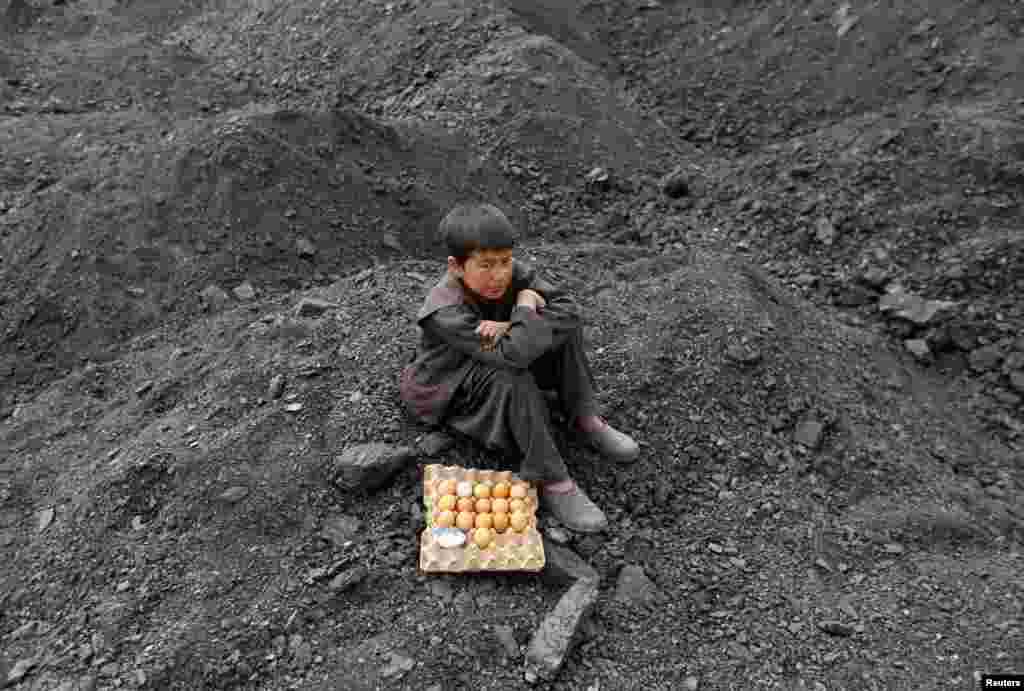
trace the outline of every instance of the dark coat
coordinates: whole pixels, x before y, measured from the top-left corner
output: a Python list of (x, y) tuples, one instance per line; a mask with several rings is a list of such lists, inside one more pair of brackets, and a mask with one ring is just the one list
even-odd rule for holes
[[(428, 424), (441, 424), (455, 393), (475, 360), (499, 368), (526, 370), (533, 361), (553, 346), (561, 332), (580, 327), (580, 318), (577, 306), (570, 296), (539, 276), (533, 268), (514, 260), (512, 281), (504, 296), (496, 301), (481, 301), (460, 280), (446, 273), (428, 293), (416, 317), (421, 333), (421, 340), (414, 358), (401, 372), (399, 386), (401, 396), (411, 413)], [(481, 320), (511, 321), (511, 328), (492, 350), (484, 350), (476, 330)], [(546, 305), (540, 310), (515, 305), (517, 293), (527, 287), (543, 295)]]

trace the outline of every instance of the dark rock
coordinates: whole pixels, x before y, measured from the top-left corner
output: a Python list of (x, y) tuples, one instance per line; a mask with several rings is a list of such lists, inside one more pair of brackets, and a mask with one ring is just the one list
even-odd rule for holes
[(347, 448), (335, 461), (333, 477), (336, 485), (343, 490), (354, 490), (373, 491), (387, 482), (400, 468), (414, 460), (416, 455), (412, 448), (383, 443), (368, 443)]
[(509, 626), (505, 625), (492, 625), (492, 631), (505, 652), (506, 656), (511, 659), (517, 659), (520, 654), (519, 645), (515, 637), (513, 629)]
[(891, 275), (890, 271), (884, 268), (876, 266), (868, 266), (857, 278), (864, 284), (873, 288), (878, 289), (882, 288), (889, 280)]
[(847, 284), (839, 288), (834, 299), (836, 305), (847, 307), (856, 307), (869, 304), (876, 299), (877, 295), (874, 291), (861, 285), (853, 284)]
[(219, 498), (229, 503), (235, 503), (246, 497), (249, 493), (249, 488), (242, 486), (234, 486), (222, 493)]
[(296, 241), (296, 251), (299, 256), (305, 258), (310, 258), (316, 255), (316, 248), (308, 238), (300, 237)]
[(816, 420), (802, 420), (796, 426), (794, 433), (794, 441), (802, 445), (811, 449), (817, 448), (821, 441), (824, 430), (824, 425)]
[(1003, 356), (998, 346), (993, 345), (989, 345), (972, 350), (969, 355), (969, 362), (971, 369), (978, 372), (982, 372), (997, 369), (1002, 360)]
[(896, 288), (881, 296), (878, 303), (880, 311), (888, 316), (905, 320), (919, 326), (927, 325), (942, 318), (950, 313), (957, 303), (948, 301), (932, 300), (927, 300), (916, 295), (906, 292), (901, 288)]
[(1009, 376), (1010, 383), (1014, 390), (1024, 395), (1024, 371), (1012, 371)]
[(252, 300), (256, 295), (256, 291), (250, 282), (246, 281), (232, 289), (235, 295), (240, 300), (245, 301)]
[(820, 630), (828, 634), (836, 636), (845, 637), (851, 636), (854, 632), (854, 628), (835, 620), (826, 620), (818, 622), (817, 626)]
[(453, 438), (449, 435), (440, 431), (434, 431), (426, 435), (420, 442), (418, 446), (421, 453), (429, 457), (435, 457), (450, 449), (455, 443)]
[(542, 538), (545, 555), (545, 565), (541, 573), (541, 578), (547, 583), (558, 586), (570, 585), (576, 581), (582, 579), (599, 580), (599, 575), (595, 569), (581, 557), (568, 548), (556, 544), (547, 539)]
[(301, 317), (307, 317), (320, 316), (325, 312), (336, 307), (336, 305), (328, 301), (316, 298), (311, 298), (307, 297), (302, 299), (296, 308), (297, 315)]
[(927, 342), (923, 339), (909, 339), (904, 341), (904, 345), (910, 353), (914, 355), (915, 358), (921, 361), (930, 361), (932, 354)]
[(362, 529), (362, 523), (359, 519), (345, 515), (341, 515), (325, 519), (320, 535), (340, 549), (346, 542), (353, 541)]
[(690, 195), (690, 186), (684, 173), (681, 168), (678, 168), (665, 176), (661, 182), (661, 191), (668, 197), (674, 199)]
[(270, 382), (268, 388), (268, 397), (272, 400), (279, 399), (283, 393), (285, 384), (285, 380), (283, 375), (279, 374), (273, 377)]
[(980, 329), (977, 325), (959, 324), (951, 324), (948, 329), (949, 336), (954, 346), (963, 351), (970, 351), (977, 347)]
[(637, 565), (627, 564), (620, 569), (614, 597), (616, 601), (635, 606), (644, 606), (656, 602), (659, 598), (657, 586), (648, 578), (643, 568)]
[(202, 291), (200, 295), (204, 305), (209, 310), (219, 310), (226, 306), (230, 301), (228, 294), (217, 285), (211, 284)]
[(364, 566), (358, 565), (337, 575), (329, 582), (328, 589), (334, 593), (342, 593), (352, 588), (362, 582), (369, 574), (368, 570)]

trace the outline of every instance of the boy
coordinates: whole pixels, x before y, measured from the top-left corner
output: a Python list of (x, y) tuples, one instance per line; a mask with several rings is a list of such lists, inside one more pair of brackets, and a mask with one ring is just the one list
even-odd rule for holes
[(625, 463), (636, 459), (639, 449), (633, 439), (609, 426), (598, 414), (594, 382), (584, 351), (581, 320), (572, 299), (512, 258), (516, 233), (504, 213), (490, 204), (456, 206), (442, 221), (439, 229), (449, 252), (447, 273), (430, 291), (416, 317), (423, 336), (415, 358), (401, 373), (400, 390), (403, 401), (417, 417), (430, 424), (444, 423), (489, 447), (516, 450), (522, 455), (521, 477), (541, 484), (540, 503), (570, 529), (581, 532), (598, 532), (608, 525), (605, 515), (572, 481), (549, 428), (547, 410), (541, 388), (556, 388), (564, 412), (584, 442)]

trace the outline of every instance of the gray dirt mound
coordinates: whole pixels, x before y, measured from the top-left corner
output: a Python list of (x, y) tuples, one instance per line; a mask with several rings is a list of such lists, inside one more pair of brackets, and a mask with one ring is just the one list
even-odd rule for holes
[[(9, 170), (11, 180), (22, 180), (22, 194), (3, 219), (5, 230), (0, 278), (12, 288), (3, 304), (5, 380), (10, 385), (46, 376), (49, 368), (65, 369), (90, 357), (99, 357), (107, 346), (171, 316), (188, 318), (212, 299), (201, 291), (213, 282), (226, 291), (247, 280), (258, 292), (296, 286), (393, 254), (437, 254), (436, 226), (446, 209), (470, 197), (503, 201), (515, 221), (517, 194), (471, 150), (449, 135), (410, 125), (391, 126), (352, 112), (312, 113), (253, 107), (204, 122), (184, 121), (179, 127), (159, 132), (157, 124), (125, 116), (118, 121), (91, 117), (78, 123), (91, 137), (69, 136), (63, 147), (38, 165), (34, 184), (28, 171)], [(9, 129), (10, 150), (27, 152), (53, 135), (50, 131), (17, 141)], [(93, 139), (115, 129), (131, 140), (110, 150)], [(134, 155), (122, 158), (114, 155), (130, 145)], [(58, 126), (70, 133), (75, 124), (61, 121)], [(24, 352), (37, 361), (28, 366)]]
[[(421, 661), (423, 678), (442, 677), (462, 662), (428, 656), (432, 600), (416, 577), (417, 467), (402, 468), (389, 486), (373, 494), (340, 493), (330, 487), (330, 461), (349, 444), (372, 441), (412, 444), (424, 428), (409, 419), (397, 397), (396, 376), (417, 343), (412, 319), (424, 291), (438, 276), (441, 260), (392, 263), (348, 276), (318, 290), (259, 298), (177, 328), (165, 325), (129, 342), (122, 357), (55, 382), (0, 422), (0, 443), (16, 455), (31, 454), (32, 464), (14, 468), (5, 490), (31, 512), (53, 508), (52, 523), (42, 533), (6, 528), (2, 536), (21, 556), (1, 573), (22, 618), (54, 619), (84, 578), (98, 587), (82, 639), (115, 641), (120, 659), (131, 656), (155, 688), (219, 688), (241, 683), (286, 649), (289, 632), (332, 616), (331, 640), (352, 642), (397, 626), (407, 653)], [(833, 523), (845, 520), (869, 539), (907, 539), (937, 550), (984, 539), (978, 526), (999, 510), (1001, 534), (1014, 531), (1019, 522), (1004, 501), (960, 502), (941, 515), (942, 497), (916, 476), (946, 477), (961, 455), (985, 453), (994, 467), (1010, 467), (1008, 456), (967, 446), (956, 416), (900, 393), (872, 399), (882, 375), (876, 340), (809, 307), (742, 262), (703, 252), (658, 256), (649, 251), (603, 244), (568, 247), (526, 243), (520, 255), (575, 292), (584, 306), (589, 345), (602, 401), (611, 419), (644, 440), (645, 462), (625, 472), (610, 470), (569, 447), (571, 465), (624, 532), (609, 536), (610, 552), (643, 548), (656, 551), (659, 584), (686, 583), (695, 576), (685, 560), (692, 543), (737, 512), (763, 502), (747, 495), (772, 486), (772, 497), (799, 497), (801, 485), (827, 505)], [(692, 617), (672, 604), (663, 624), (632, 643), (615, 636), (605, 642), (639, 678), (655, 669), (671, 639), (696, 635), (681, 624)], [(668, 473), (699, 497), (698, 484), (711, 477), (730, 489), (709, 505), (699, 501), (684, 516), (668, 517), (647, 491)], [(498, 593), (538, 617), (551, 605), (528, 582), (509, 581)], [(343, 547), (323, 535), (327, 519), (341, 512), (363, 521), (359, 539)], [(334, 305), (318, 316), (299, 317), (294, 308), (303, 297), (318, 297)], [(486, 674), (517, 684), (518, 669), (492, 666)], [(475, 464), (459, 447), (436, 461)], [(44, 598), (45, 583), (30, 575), (55, 573), (58, 585)], [(609, 604), (604, 624), (619, 628), (621, 612)], [(679, 530), (652, 532), (644, 527), (674, 520)], [(614, 568), (603, 551), (592, 558), (601, 571)], [(275, 376), (285, 382), (279, 399), (267, 392)], [(475, 636), (471, 627), (451, 634), (453, 644)], [(348, 680), (344, 659), (327, 676)], [(786, 569), (787, 559), (773, 559), (761, 568)], [(897, 512), (914, 495), (918, 511)], [(805, 510), (802, 498), (786, 511)], [(720, 521), (703, 515), (714, 506)]]
[(1012, 1), (955, 3), (906, 2), (873, 6), (819, 1), (796, 5), (766, 3), (755, 8), (743, 3), (640, 3), (651, 7), (639, 13), (631, 3), (591, 3), (580, 15), (593, 26), (603, 27), (596, 37), (618, 47), (616, 54), (628, 67), (629, 78), (649, 90), (652, 104), (674, 128), (693, 141), (748, 150), (855, 115), (910, 100), (924, 104), (933, 99), (969, 100), (977, 97), (1010, 100), (1021, 95), (1015, 75), (1021, 70), (1020, 29), (1023, 18), (1020, 4)]

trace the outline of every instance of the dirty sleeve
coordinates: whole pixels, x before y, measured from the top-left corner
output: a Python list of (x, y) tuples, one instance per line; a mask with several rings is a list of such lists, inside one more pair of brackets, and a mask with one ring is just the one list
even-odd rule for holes
[(465, 305), (458, 305), (440, 308), (422, 322), (422, 327), (451, 347), (476, 360), (499, 368), (520, 370), (528, 368), (533, 361), (564, 339), (559, 337), (565, 326), (557, 320), (548, 318), (530, 306), (516, 306), (512, 311), (510, 320), (511, 325), (506, 335), (498, 340), (493, 350), (483, 350), (481, 338), (476, 330), (481, 320), (477, 312)]

